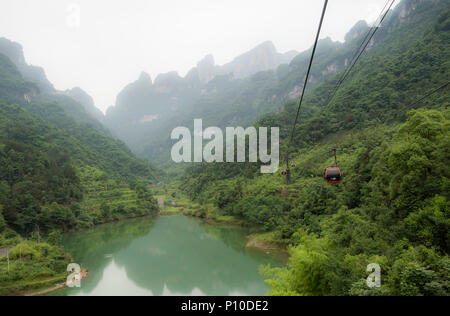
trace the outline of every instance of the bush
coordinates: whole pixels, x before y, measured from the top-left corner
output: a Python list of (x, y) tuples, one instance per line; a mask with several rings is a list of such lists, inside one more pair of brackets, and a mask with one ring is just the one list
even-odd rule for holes
[(22, 242), (11, 249), (10, 256), (11, 259), (22, 259), (39, 260), (42, 256), (42, 255), (38, 249), (30, 242)]
[(289, 205), (283, 197), (273, 196), (254, 197), (250, 196), (243, 199), (236, 204), (234, 208), (234, 214), (246, 219), (249, 223), (263, 226), (268, 231), (277, 227), (279, 219), (282, 218), (283, 214), (289, 210)]
[(54, 230), (48, 235), (47, 239), (50, 244), (55, 246), (59, 246), (61, 244), (62, 240), (62, 234), (60, 230)]

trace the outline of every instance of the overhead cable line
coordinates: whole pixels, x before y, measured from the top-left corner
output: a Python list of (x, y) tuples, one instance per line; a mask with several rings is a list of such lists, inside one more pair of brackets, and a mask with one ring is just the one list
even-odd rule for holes
[(362, 50), (360, 49), (359, 53), (356, 58), (350, 66), (344, 73), (334, 90), (326, 105), (327, 106), (331, 103), (341, 86), (355, 66), (371, 41), (377, 32), (381, 25), (385, 19), (391, 8), (395, 2), (395, 0), (390, 0), (387, 2), (391, 1), (391, 2), (387, 10), (385, 10), (387, 3), (383, 10), (381, 14), (381, 18), (377, 26), (372, 27), (370, 31), (369, 32), (370, 36), (368, 40), (366, 38), (363, 44), (363, 48)]
[(287, 172), (286, 176), (287, 180), (287, 185), (290, 185), (290, 175), (289, 156), (290, 154), (289, 149), (292, 142), (295, 134), (296, 126), (298, 122), (306, 88), (311, 70), (320, 35), (325, 15), (328, 3), (328, 0), (325, 1), (320, 21), (311, 56), (304, 83), (295, 120), (290, 140), (288, 145), (288, 149), (286, 157), (287, 168)]
[(421, 98), (415, 101), (408, 106), (408, 108), (412, 108), (414, 106), (418, 103), (419, 103), (437, 92), (441, 90), (449, 85), (450, 85), (450, 81), (448, 81), (448, 82), (431, 91)]
[(375, 25), (377, 25), (378, 21), (382, 21), (385, 12), (386, 12), (390, 11), (385, 9), (387, 8), (390, 1), (392, 1), (393, 0), (388, 0), (380, 13), (380, 14), (376, 21), (375, 21), (374, 26), (370, 27), (365, 37), (356, 51), (349, 64), (350, 66), (342, 75), (338, 81), (331, 94), (326, 104), (329, 104), (334, 97), (337, 91), (345, 79), (350, 68), (351, 66), (355, 64), (355, 60), (357, 60), (362, 53), (370, 42), (372, 37), (373, 37), (374, 32), (377, 28)]

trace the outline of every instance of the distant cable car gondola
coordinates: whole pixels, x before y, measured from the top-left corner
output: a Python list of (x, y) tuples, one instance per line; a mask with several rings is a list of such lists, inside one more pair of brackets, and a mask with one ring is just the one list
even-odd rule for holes
[(325, 181), (329, 184), (337, 184), (342, 182), (342, 173), (340, 169), (337, 165), (337, 153), (336, 155), (337, 149), (335, 148), (333, 149), (335, 156), (335, 162), (334, 166), (326, 168), (324, 175)]

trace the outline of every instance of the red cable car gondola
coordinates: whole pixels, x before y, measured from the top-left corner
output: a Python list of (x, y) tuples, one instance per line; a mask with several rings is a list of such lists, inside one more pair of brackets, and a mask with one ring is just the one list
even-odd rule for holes
[(328, 184), (336, 184), (341, 182), (342, 180), (342, 174), (341, 170), (337, 167), (327, 167), (325, 171), (325, 179)]
[(334, 148), (335, 162), (334, 166), (326, 168), (324, 175), (325, 181), (329, 184), (337, 184), (342, 182), (342, 173), (340, 169), (337, 165), (337, 150), (338, 149)]

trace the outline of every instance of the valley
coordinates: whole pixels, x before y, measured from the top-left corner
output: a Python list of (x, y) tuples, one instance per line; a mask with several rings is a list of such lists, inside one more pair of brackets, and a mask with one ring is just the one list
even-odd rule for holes
[[(63, 288), (50, 294), (58, 296), (75, 295), (185, 295), (362, 296), (449, 296), (450, 209), (450, 0), (401, 0), (377, 29), (362, 20), (350, 29), (343, 43), (324, 37), (318, 43), (301, 113), (297, 106), (312, 51), (279, 53), (273, 43), (265, 42), (224, 65), (216, 65), (213, 55), (206, 56), (183, 78), (176, 71), (160, 75), (154, 80), (144, 71), (135, 82), (128, 84), (117, 96), (116, 103), (103, 114), (83, 89), (56, 90), (41, 68), (27, 64), (21, 45), (0, 37), (0, 296), (37, 292), (65, 281), (67, 264), (75, 261), (90, 271), (81, 288)], [(214, 126), (223, 131), (242, 126), (241, 141), (247, 147), (261, 138), (257, 131), (280, 131), (272, 136), (265, 152), (266, 161), (251, 159), (261, 147), (239, 153), (227, 150), (238, 142), (204, 127)], [(382, 278), (381, 287), (367, 287), (368, 265), (379, 264)], [(342, 169), (342, 182), (334, 184), (324, 182), (324, 171), (329, 165)], [(375, 34), (353, 67), (352, 62), (371, 32)], [(262, 172), (269, 162), (277, 166), (268, 173)], [(286, 167), (293, 183), (286, 185)], [(292, 134), (297, 114), (300, 122)]]

